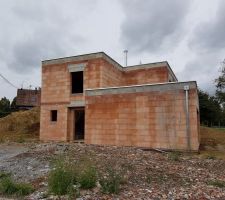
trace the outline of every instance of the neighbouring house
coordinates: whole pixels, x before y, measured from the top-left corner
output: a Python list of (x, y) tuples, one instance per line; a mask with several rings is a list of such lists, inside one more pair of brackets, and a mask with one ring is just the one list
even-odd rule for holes
[(35, 90), (29, 89), (22, 89), (22, 88), (17, 90), (16, 105), (18, 109), (23, 110), (30, 109), (34, 107), (40, 106), (41, 93), (41, 89), (39, 88), (33, 89)]
[(144, 64), (126, 67), (122, 66), (103, 52), (89, 54), (42, 61), (42, 81), (41, 104), (40, 139), (46, 141), (52, 140), (57, 141), (78, 141), (82, 140), (87, 144), (127, 146), (134, 146), (138, 147), (181, 150), (188, 150), (197, 151), (199, 147), (199, 110), (197, 86), (195, 81), (185, 82), (178, 82), (178, 80), (167, 62), (163, 62)]

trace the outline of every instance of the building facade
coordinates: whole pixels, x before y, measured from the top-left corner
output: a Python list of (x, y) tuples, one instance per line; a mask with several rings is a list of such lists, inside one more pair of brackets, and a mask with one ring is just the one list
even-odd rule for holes
[(39, 88), (33, 89), (35, 90), (29, 89), (24, 89), (20, 88), (22, 89), (17, 89), (16, 105), (18, 109), (23, 110), (30, 109), (34, 107), (39, 107), (40, 105), (41, 93), (41, 89)]
[(177, 150), (188, 150), (197, 151), (199, 147), (199, 108), (198, 101), (197, 86), (195, 81), (185, 82), (178, 82), (176, 77), (167, 62), (161, 62), (125, 67), (123, 67), (103, 52), (76, 56), (43, 61), (42, 66), (41, 118), (40, 131), (40, 139), (47, 141), (51, 140), (58, 141), (64, 141), (83, 140), (88, 144), (127, 146), (134, 146), (146, 148), (153, 148)]

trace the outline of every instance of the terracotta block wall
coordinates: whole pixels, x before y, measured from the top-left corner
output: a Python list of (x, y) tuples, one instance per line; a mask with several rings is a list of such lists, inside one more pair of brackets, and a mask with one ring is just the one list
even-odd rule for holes
[[(71, 64), (88, 63), (84, 70), (84, 90), (87, 88), (99, 88), (101, 85), (101, 75), (100, 77), (101, 70), (104, 60), (102, 59), (92, 59), (94, 60), (75, 62), (71, 62), (60, 64), (48, 65), (42, 66), (42, 83), (41, 106), (40, 140), (68, 140), (72, 139), (71, 133), (72, 131), (71, 122), (72, 124), (72, 116), (70, 108), (67, 106), (73, 101), (84, 101), (85, 99), (84, 94), (71, 94), (71, 75), (68, 69), (68, 65)], [(50, 122), (50, 114), (51, 110), (57, 110), (58, 114), (58, 118), (57, 122)]]
[(85, 66), (84, 75), (84, 89), (91, 88), (98, 88), (102, 86), (101, 81), (102, 83), (101, 71), (104, 61), (103, 59), (96, 59), (92, 60), (89, 60), (86, 67)]
[(198, 130), (198, 122), (197, 109), (198, 105), (196, 88), (194, 88), (189, 91), (190, 126), (190, 136), (188, 137), (186, 130), (185, 99), (185, 93), (183, 89), (178, 90), (145, 92), (132, 93), (116, 94), (89, 95), (87, 91), (86, 102), (86, 115), (85, 142), (89, 144), (97, 144), (102, 145), (106, 144), (110, 145), (129, 146), (134, 146), (151, 148), (172, 149), (188, 150), (188, 138), (190, 138), (191, 150), (198, 150), (199, 145)]
[(134, 70), (125, 71), (124, 76), (124, 80), (123, 85), (138, 85), (145, 84), (158, 83), (169, 82), (168, 77), (168, 71), (166, 67), (159, 67), (155, 68), (151, 68)]
[[(98, 89), (94, 90), (91, 95), (87, 89), (125, 86), (168, 82), (170, 75), (167, 67), (162, 67), (138, 69), (132, 68), (132, 70), (122, 69), (115, 64), (102, 57), (101, 58), (87, 59), (71, 61), (60, 61), (46, 62), (42, 68), (41, 116), (40, 139), (43, 140), (59, 140), (57, 141), (73, 140), (74, 108), (68, 106), (73, 102), (79, 101), (84, 102), (85, 108), (85, 143), (93, 144), (133, 146), (172, 149), (187, 149), (186, 117), (185, 113), (184, 90), (175, 88), (168, 90), (146, 91), (144, 89), (152, 86), (142, 86), (141, 90), (132, 87), (132, 92), (128, 92), (122, 88), (117, 88), (110, 93), (106, 93), (95, 95), (92, 94), (103, 90)], [(189, 101), (190, 115), (190, 141), (192, 150), (196, 150), (199, 144), (198, 139), (198, 130), (197, 107), (198, 105), (196, 87), (191, 87)], [(84, 94), (71, 94), (71, 75), (68, 69), (68, 65), (85, 63), (84, 74)], [(51, 110), (58, 110), (58, 118), (57, 122), (51, 122), (50, 117)], [(124, 91), (124, 92), (117, 94), (117, 91)], [(107, 91), (112, 89), (104, 89)]]
[(103, 65), (101, 67), (101, 86), (102, 88), (109, 87), (114, 87), (123, 85), (124, 73), (124, 72), (119, 69), (106, 61), (103, 61)]
[(127, 67), (131, 69), (123, 70), (119, 69), (111, 64), (105, 61), (103, 61), (101, 68), (101, 82), (100, 86), (103, 88), (108, 87), (125, 86), (136, 85), (146, 84), (159, 83), (169, 82), (169, 73), (167, 67), (164, 66), (160, 67), (152, 68), (136, 69), (132, 69), (132, 67)]
[(64, 102), (69, 102), (70, 83), (69, 81), (70, 77), (68, 72), (67, 65), (63, 64), (59, 65), (51, 66), (44, 66), (42, 69), (42, 88), (41, 99), (41, 103), (50, 103), (57, 102), (55, 103)]
[[(68, 118), (68, 111), (67, 107), (63, 104), (62, 105), (58, 104), (53, 104), (51, 105), (42, 105), (41, 108), (41, 119), (40, 134), (40, 138), (41, 140), (45, 140), (66, 141), (67, 139), (67, 130), (68, 126), (67, 122)], [(51, 110), (57, 110), (58, 114), (57, 115), (57, 120), (56, 122), (52, 122), (51, 119)]]

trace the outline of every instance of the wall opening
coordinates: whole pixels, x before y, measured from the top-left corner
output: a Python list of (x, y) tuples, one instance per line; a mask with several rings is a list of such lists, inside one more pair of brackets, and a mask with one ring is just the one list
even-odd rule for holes
[(74, 127), (75, 125), (74, 132), (74, 139), (77, 140), (82, 140), (84, 139), (85, 125), (85, 112), (84, 108), (79, 108), (81, 109), (76, 109), (74, 112), (74, 124), (75, 122)]
[(83, 93), (83, 71), (78, 71), (80, 72), (72, 72), (71, 75), (71, 81), (72, 89), (71, 87), (72, 91), (71, 92), (73, 93), (71, 94), (82, 93)]
[(57, 110), (51, 110), (51, 120), (52, 122), (56, 122), (57, 120)]

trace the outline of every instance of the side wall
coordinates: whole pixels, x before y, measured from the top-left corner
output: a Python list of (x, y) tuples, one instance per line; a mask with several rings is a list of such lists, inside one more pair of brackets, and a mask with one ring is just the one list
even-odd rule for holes
[[(167, 68), (162, 66), (163, 67), (151, 68), (144, 69), (140, 69), (125, 71), (123, 85), (127, 86), (132, 85), (150, 84), (155, 83), (160, 83), (169, 82), (168, 77), (168, 72)], [(133, 68), (131, 67), (130, 67), (131, 69)]]
[(101, 67), (101, 87), (103, 88), (110, 87), (114, 87), (123, 85), (124, 73), (123, 71), (118, 68), (114, 66), (110, 63), (106, 61), (103, 61), (103, 65)]
[[(198, 150), (199, 144), (198, 116), (197, 115), (198, 102), (196, 84), (193, 82), (189, 83), (185, 85), (190, 85), (189, 96), (190, 128), (190, 135), (187, 133), (186, 126), (185, 92), (183, 89), (184, 84), (183, 83), (148, 86), (124, 88), (99, 90), (93, 90), (87, 91), (86, 102), (86, 115), (85, 142), (89, 144), (129, 146), (134, 146), (152, 148), (190, 150)], [(187, 145), (190, 141), (190, 147)]]
[[(121, 70), (106, 61), (103, 61), (103, 65), (101, 65), (101, 85), (100, 83), (101, 88), (112, 87), (122, 86), (139, 85), (143, 84), (162, 83), (169, 82), (169, 74), (168, 70), (166, 66), (152, 68), (134, 69), (132, 68), (134, 67), (127, 67), (127, 69)], [(91, 87), (88, 88), (91, 89)]]
[[(61, 64), (61, 65), (50, 66), (46, 66), (42, 67), (42, 82), (41, 105), (40, 128), (40, 140), (67, 140), (67, 135), (66, 133), (67, 129), (67, 109), (66, 105), (69, 104), (69, 97), (68, 92), (70, 91), (70, 87), (67, 80), (70, 78), (67, 69), (66, 65)], [(51, 122), (50, 110), (58, 110), (57, 118), (57, 122)]]

